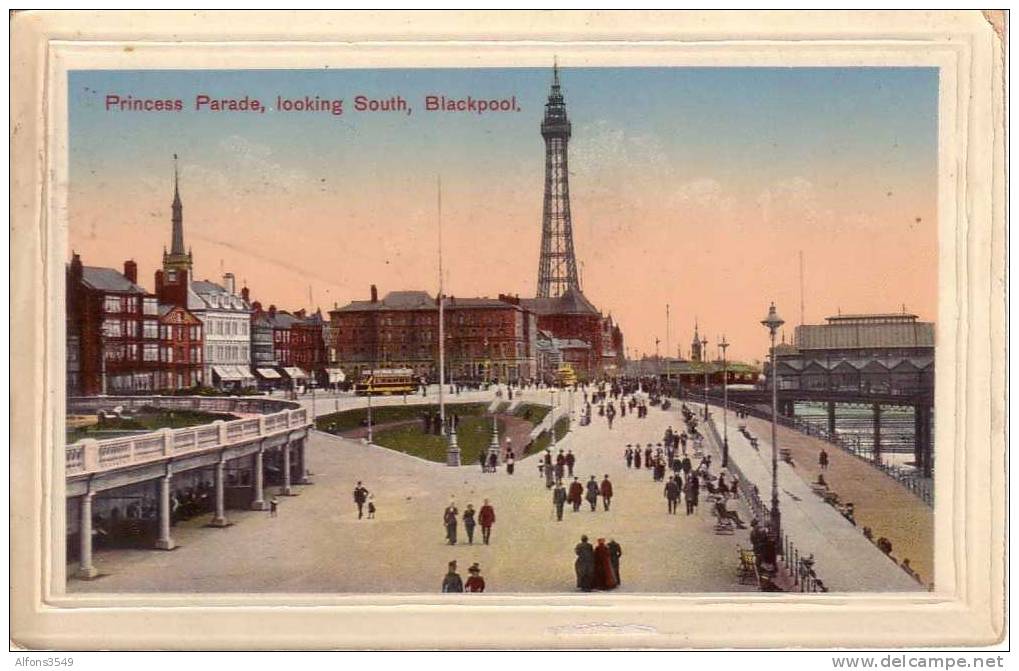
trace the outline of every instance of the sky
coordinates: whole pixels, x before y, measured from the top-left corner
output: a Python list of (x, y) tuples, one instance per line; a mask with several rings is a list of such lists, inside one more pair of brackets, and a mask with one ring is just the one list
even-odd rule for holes
[[(332, 307), (368, 297), (371, 283), (381, 291), (438, 288), (438, 179), (442, 182), (442, 227), (446, 293), (458, 296), (534, 295), (537, 280), (544, 176), (544, 144), (539, 131), (552, 68), (478, 68), (474, 69), (75, 71), (69, 75), (69, 242), (85, 264), (120, 268), (128, 257), (138, 262), (140, 283), (151, 291), (163, 248), (170, 244), (173, 155), (178, 153), (185, 241), (194, 251), (196, 279), (216, 279), (231, 271), (256, 300), (286, 309)], [(801, 320), (800, 252), (804, 260), (803, 321), (815, 324), (836, 313), (908, 311), (933, 321), (937, 303), (937, 72), (936, 68), (563, 68), (560, 74), (573, 131), (569, 146), (569, 175), (575, 244), (584, 295), (621, 325), (630, 356), (659, 353), (688, 355), (695, 319), (713, 354), (721, 334), (730, 342), (729, 357), (754, 361), (767, 351), (767, 331), (759, 324), (772, 300), (786, 321), (785, 338)], [(480, 114), (425, 111), (425, 96), (515, 99), (515, 111)], [(343, 113), (277, 111), (277, 97), (343, 99)], [(110, 96), (183, 101), (181, 112), (120, 111), (106, 102)], [(197, 97), (261, 100), (265, 113), (194, 110)], [(358, 95), (380, 100), (401, 96), (411, 111), (357, 112), (353, 103)]]

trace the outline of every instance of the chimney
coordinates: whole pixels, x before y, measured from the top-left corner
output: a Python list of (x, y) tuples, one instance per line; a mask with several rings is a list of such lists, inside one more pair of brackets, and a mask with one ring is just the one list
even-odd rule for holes
[(376, 285), (372, 284), (370, 288), (371, 303), (378, 303), (378, 294)]
[(131, 283), (137, 284), (137, 264), (132, 260), (128, 260), (124, 262), (124, 275)]
[(261, 313), (262, 309), (262, 304), (258, 301), (256, 301), (250, 305), (255, 313)]
[(227, 292), (231, 295), (235, 295), (235, 281), (233, 273), (225, 273), (223, 276), (223, 285)]
[(306, 312), (304, 308), (301, 308), (301, 309), (293, 313), (295, 317), (296, 317), (301, 320), (304, 320), (306, 316)]
[(72, 259), (70, 265), (70, 272), (72, 277), (72, 281), (77, 285), (81, 282), (83, 275), (83, 265), (79, 256), (76, 252), (72, 254)]
[(275, 318), (277, 310), (276, 306), (272, 303), (269, 307), (269, 314), (270, 318)]
[(250, 302), (250, 295), (249, 288), (246, 286), (241, 289), (241, 296), (245, 302)]

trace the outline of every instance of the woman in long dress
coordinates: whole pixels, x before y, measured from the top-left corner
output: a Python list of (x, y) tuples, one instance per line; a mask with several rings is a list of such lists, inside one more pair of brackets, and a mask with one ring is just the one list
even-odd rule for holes
[(617, 584), (611, 561), (611, 553), (603, 538), (599, 538), (594, 549), (594, 557), (595, 561), (594, 572), (594, 588), (600, 590), (610, 590), (615, 588)]

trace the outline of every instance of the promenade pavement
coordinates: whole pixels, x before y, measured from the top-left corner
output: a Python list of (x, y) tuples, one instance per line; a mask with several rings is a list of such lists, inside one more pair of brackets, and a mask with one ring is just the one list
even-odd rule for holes
[[(779, 499), (783, 534), (790, 536), (802, 556), (813, 553), (815, 560), (815, 570), (831, 592), (874, 591), (919, 591), (924, 589), (862, 535), (860, 528), (852, 524), (833, 507), (822, 500), (790, 464), (779, 461), (778, 468)], [(741, 421), (730, 411), (728, 417), (730, 459), (735, 462), (745, 477), (758, 487), (762, 501), (771, 506), (771, 436), (768, 423), (760, 422), (750, 423), (750, 432), (759, 439), (757, 451), (737, 428)], [(716, 427), (721, 431), (723, 409), (713, 405), (712, 410)], [(875, 471), (873, 478), (886, 477)], [(779, 445), (784, 445), (780, 436)]]
[[(659, 442), (667, 425), (679, 428), (678, 413), (651, 408), (648, 418), (618, 417), (611, 431), (597, 414), (589, 427), (575, 427), (558, 446), (574, 450), (581, 481), (608, 473), (616, 491), (609, 511), (591, 512), (587, 504), (576, 514), (567, 507), (563, 522), (555, 522), (551, 500), (533, 457), (518, 460), (516, 475), (482, 473), (477, 465), (451, 468), (357, 441), (313, 433), (307, 450), (313, 485), (297, 487), (297, 497), (280, 497), (279, 517), (273, 519), (265, 512), (228, 511), (233, 525), (224, 529), (204, 528), (205, 518), (174, 526), (177, 551), (117, 550), (96, 552), (95, 565), (104, 576), (95, 581), (68, 581), (70, 592), (395, 592), (438, 592), (448, 561), (455, 559), (464, 578), (471, 562), (479, 562), (491, 593), (533, 592), (568, 593), (575, 591), (574, 548), (580, 536), (615, 538), (623, 548), (620, 592), (665, 593), (713, 593), (754, 590), (736, 582), (737, 543), (749, 544), (746, 530), (730, 536), (715, 535), (713, 517), (703, 504), (693, 516), (667, 514), (662, 483), (653, 483), (650, 470), (627, 470), (622, 456), (626, 443)], [(441, 514), (452, 497), (461, 511), (469, 501), (478, 509), (486, 497), (497, 511), (491, 546), (480, 545), (480, 527), (471, 546), (461, 524), (458, 546), (446, 545)], [(378, 512), (375, 520), (358, 519), (351, 493), (358, 479), (374, 494)], [(548, 399), (547, 392), (530, 392), (525, 399)], [(363, 399), (340, 399), (341, 405), (363, 403)], [(400, 398), (379, 399), (382, 403), (402, 402)]]

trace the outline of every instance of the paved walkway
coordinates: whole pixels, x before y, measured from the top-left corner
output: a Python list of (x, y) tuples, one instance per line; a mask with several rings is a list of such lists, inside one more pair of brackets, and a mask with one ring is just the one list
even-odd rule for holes
[[(793, 466), (780, 461), (778, 465), (779, 498), (783, 533), (791, 537), (802, 555), (813, 553), (816, 561), (815, 570), (831, 592), (858, 591), (919, 591), (922, 587), (864, 537), (859, 527), (853, 525), (834, 508), (815, 494)], [(730, 457), (748, 479), (757, 485), (763, 500), (770, 505), (771, 489), (771, 443), (770, 424), (737, 419), (731, 410), (728, 416)], [(758, 450), (753, 449), (747, 439), (738, 430), (739, 423), (747, 423), (751, 433), (759, 439)], [(721, 431), (722, 407), (713, 406), (716, 427)], [(779, 437), (779, 445), (785, 448), (784, 436)], [(874, 478), (885, 477), (878, 473), (873, 473)]]
[[(455, 469), (356, 441), (315, 433), (309, 441), (308, 460), (315, 484), (297, 488), (299, 496), (280, 499), (279, 518), (252, 511), (228, 511), (234, 525), (224, 529), (203, 528), (204, 518), (173, 527), (179, 547), (176, 551), (120, 550), (97, 552), (94, 562), (104, 577), (90, 582), (70, 580), (67, 588), (73, 592), (437, 592), (449, 560), (457, 559), (463, 576), (471, 562), (479, 562), (491, 592), (573, 592), (575, 585), (573, 548), (584, 532), (592, 539), (615, 538), (623, 547), (621, 592), (654, 593), (747, 591), (736, 581), (736, 544), (749, 545), (746, 530), (731, 536), (716, 536), (711, 512), (703, 504), (693, 516), (667, 514), (662, 483), (653, 483), (650, 470), (626, 470), (622, 452), (626, 443), (659, 441), (667, 425), (680, 426), (678, 414), (652, 408), (648, 418), (618, 417), (611, 431), (597, 415), (590, 426), (576, 428), (559, 445), (576, 453), (578, 476), (609, 474), (616, 492), (610, 512), (567, 509), (563, 523), (554, 520), (551, 498), (530, 459), (518, 464), (517, 474), (482, 474), (476, 465)], [(445, 545), (441, 513), (452, 496), (461, 510), (469, 501), (479, 508), (484, 498), (490, 498), (497, 516), (490, 545)], [(358, 521), (350, 492), (359, 479), (376, 495), (377, 519)], [(548, 397), (547, 392), (535, 392), (535, 399)], [(364, 401), (340, 399), (344, 405)]]
[[(934, 515), (933, 509), (895, 480), (857, 457), (821, 440), (784, 427), (779, 427), (779, 439), (781, 447), (790, 449), (797, 474), (808, 483), (814, 481), (819, 473), (818, 456), (822, 447), (829, 455), (829, 466), (824, 475), (831, 491), (837, 492), (842, 501), (853, 503), (859, 533), (866, 526), (871, 528), (875, 539), (883, 536), (889, 538), (893, 545), (893, 556), (900, 559), (909, 558), (912, 567), (928, 585), (933, 581)], [(752, 417), (734, 422), (733, 413), (729, 412), (730, 438), (737, 423), (745, 423), (753, 434), (761, 437), (770, 444), (770, 422)], [(721, 408), (716, 413), (720, 430)]]

